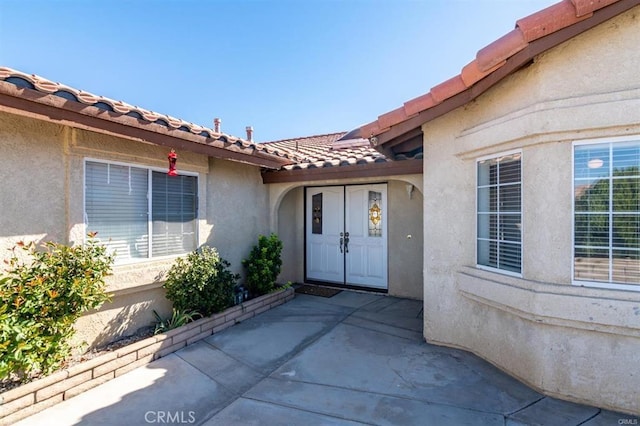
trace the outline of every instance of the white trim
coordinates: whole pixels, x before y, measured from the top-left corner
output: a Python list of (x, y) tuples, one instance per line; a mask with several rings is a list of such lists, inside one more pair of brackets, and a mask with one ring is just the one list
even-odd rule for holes
[[(91, 162), (105, 164), (110, 164), (127, 167), (134, 167), (140, 169), (148, 170), (147, 193), (147, 212), (148, 216), (147, 225), (147, 230), (149, 238), (148, 257), (144, 258), (134, 258), (124, 259), (116, 262), (115, 267), (120, 266), (165, 260), (171, 260), (183, 256), (188, 253), (152, 257), (152, 223), (151, 219), (152, 203), (152, 172), (164, 172), (168, 169), (154, 166), (147, 166), (143, 164), (108, 160), (91, 157), (84, 157), (82, 177), (83, 181), (82, 189), (83, 205), (83, 241), (86, 242), (87, 233), (86, 192), (86, 179), (87, 163)], [(195, 236), (196, 248), (200, 246), (199, 224), (200, 218), (199, 200), (201, 179), (200, 178), (200, 173), (180, 170), (179, 175), (195, 177), (197, 181), (196, 190), (195, 223)]]
[[(476, 158), (475, 163), (475, 168), (476, 180), (474, 188), (475, 194), (475, 213), (474, 211), (475, 225), (474, 252), (476, 268), (488, 271), (519, 278), (523, 278), (524, 262), (524, 258), (523, 254), (524, 250), (524, 213), (523, 209), (524, 201), (524, 174), (523, 149), (514, 149)], [(521, 249), (520, 272), (515, 272), (503, 269), (478, 264), (478, 240), (490, 240), (478, 238), (478, 222), (479, 208), (478, 191), (479, 189), (491, 187), (493, 185), (479, 185), (479, 178), (478, 167), (479, 163), (489, 160), (500, 160), (501, 157), (520, 155), (520, 179), (519, 183), (520, 187), (520, 208), (519, 212), (521, 220), (521, 224), (520, 231), (521, 239), (519, 244)], [(496, 187), (511, 185), (516, 185), (512, 183), (504, 184), (496, 183)], [(517, 242), (511, 242), (514, 244)]]
[(483, 156), (476, 158), (476, 163), (483, 161), (489, 160), (498, 159), (501, 157), (503, 157), (511, 155), (518, 154), (522, 155), (523, 151), (522, 149), (512, 149), (514, 150), (505, 151), (493, 154)]
[[(637, 142), (640, 147), (640, 135), (626, 135), (628, 136), (602, 137), (572, 141), (571, 164), (571, 206), (572, 210), (571, 221), (571, 249), (570, 254), (571, 276), (571, 284), (575, 286), (621, 290), (640, 291), (640, 283), (636, 284), (625, 284), (613, 282), (613, 258), (611, 253), (613, 249), (612, 233), (609, 233), (609, 246), (605, 248), (609, 251), (609, 271), (608, 269), (609, 282), (595, 281), (583, 281), (575, 279), (575, 252), (576, 248), (575, 239), (575, 185), (576, 181), (575, 172), (575, 157), (576, 147), (592, 145), (604, 144), (608, 145), (609, 163), (609, 169), (608, 178), (610, 183), (609, 187), (612, 188), (612, 183), (613, 177), (611, 171), (613, 164), (613, 145), (626, 142)], [(609, 194), (609, 209), (608, 214), (610, 223), (612, 223), (613, 212), (611, 207), (613, 203), (612, 199), (613, 195), (612, 189)]]
[(585, 145), (598, 144), (608, 143), (631, 142), (636, 141), (640, 143), (640, 134), (635, 135), (619, 136), (609, 138), (605, 137), (594, 138), (581, 140), (574, 140), (572, 143), (572, 147)]

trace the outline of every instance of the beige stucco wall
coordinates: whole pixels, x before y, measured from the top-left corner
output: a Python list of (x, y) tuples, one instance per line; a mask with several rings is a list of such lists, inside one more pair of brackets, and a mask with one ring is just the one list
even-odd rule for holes
[[(388, 228), (388, 294), (395, 296), (422, 299), (422, 181), (421, 175), (406, 175), (369, 179), (361, 178), (349, 180), (331, 180), (307, 182), (275, 184), (269, 184), (272, 228), (279, 236), (283, 242), (283, 265), (280, 281), (304, 282), (304, 186), (342, 185), (387, 182), (388, 186), (389, 221)], [(410, 197), (407, 191), (407, 184), (414, 188)]]
[[(572, 140), (640, 134), (640, 56), (637, 48), (640, 44), (640, 8), (636, 8), (536, 58), (533, 64), (510, 77), (472, 103), (424, 125), (424, 251), (425, 337), (428, 341), (468, 349), (547, 394), (611, 409), (640, 413), (640, 384), (637, 373), (640, 369), (640, 292), (571, 286), (572, 245)], [(496, 155), (513, 149), (522, 150), (523, 190), (523, 266), (522, 279), (475, 268), (476, 204), (475, 186), (476, 158), (488, 155)]]
[(423, 300), (422, 282), (423, 278), (421, 260), (422, 256), (423, 240), (422, 210), (423, 198), (422, 193), (411, 184), (391, 179), (388, 183), (388, 194), (389, 216), (388, 228), (389, 294), (396, 296)]
[(285, 283), (289, 281), (294, 282), (303, 282), (304, 276), (304, 187), (296, 187), (287, 192), (282, 199), (278, 211), (274, 213), (277, 218), (277, 230), (279, 238), (283, 241), (283, 248), (282, 257), (283, 263), (279, 281)]
[(232, 271), (243, 274), (242, 260), (247, 257), (253, 245), (257, 244), (258, 234), (269, 235), (269, 220), (268, 191), (262, 180), (258, 167), (211, 158), (209, 162), (209, 174), (207, 178), (208, 186), (206, 224), (211, 228), (211, 233), (201, 241), (218, 249), (221, 256), (230, 262)]
[(61, 136), (63, 128), (57, 125), (25, 119), (12, 115), (0, 113), (0, 146), (2, 158), (2, 184), (0, 188), (0, 203), (2, 210), (0, 217), (0, 257), (6, 258), (7, 250), (20, 240), (31, 241), (51, 240), (65, 241), (67, 237), (65, 230), (66, 225), (65, 218), (66, 205), (65, 190), (65, 161), (61, 158), (64, 148)]
[[(0, 143), (5, 160), (5, 184), (0, 191), (3, 213), (0, 217), (0, 261), (9, 255), (5, 249), (13, 246), (16, 241), (55, 241), (72, 244), (82, 241), (87, 231), (84, 224), (84, 159), (115, 161), (138, 166), (167, 169), (167, 148), (77, 129), (0, 112)], [(199, 245), (206, 244), (216, 246), (223, 257), (231, 262), (233, 272), (242, 272), (241, 261), (257, 241), (257, 235), (269, 231), (268, 206), (268, 191), (261, 181), (259, 168), (222, 160), (210, 159), (205, 156), (184, 151), (178, 153), (178, 170), (198, 174), (199, 211), (198, 230)], [(75, 342), (85, 341), (91, 346), (105, 343), (117, 337), (131, 334), (140, 328), (150, 325), (154, 321), (153, 309), (166, 316), (170, 313), (171, 305), (164, 296), (162, 285), (166, 273), (173, 263), (173, 258), (114, 265), (112, 276), (108, 277), (108, 291), (113, 295), (111, 302), (79, 319)]]

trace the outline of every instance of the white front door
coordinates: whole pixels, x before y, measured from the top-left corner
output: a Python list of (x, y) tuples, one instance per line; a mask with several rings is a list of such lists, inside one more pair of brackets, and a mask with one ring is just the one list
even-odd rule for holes
[(386, 184), (370, 185), (330, 186), (326, 187), (306, 188), (306, 279), (311, 280), (383, 289), (387, 288), (387, 189)]

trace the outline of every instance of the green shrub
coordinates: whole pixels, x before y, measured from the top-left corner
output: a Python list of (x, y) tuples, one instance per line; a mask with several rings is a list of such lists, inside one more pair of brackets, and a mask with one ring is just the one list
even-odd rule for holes
[[(0, 379), (14, 378), (25, 379), (32, 373), (49, 373), (57, 368), (72, 353), (69, 339), (74, 333), (73, 324), (83, 312), (99, 307), (110, 298), (105, 291), (105, 277), (110, 274), (113, 257), (107, 254), (105, 247), (97, 243), (91, 233), (86, 244), (72, 247), (50, 242), (44, 244), (44, 250), (37, 250), (34, 243), (27, 244), (19, 243), (14, 249), (12, 258), (8, 260), (6, 275), (0, 279)], [(21, 249), (26, 252), (27, 261), (20, 260), (15, 251)]]
[(173, 307), (171, 317), (164, 319), (153, 309), (153, 313), (156, 319), (154, 326), (154, 335), (162, 333), (185, 325), (201, 316), (198, 312), (192, 311), (181, 311)]
[(272, 234), (268, 237), (260, 234), (257, 245), (253, 247), (247, 259), (242, 262), (245, 267), (247, 272), (246, 281), (246, 286), (253, 296), (257, 296), (271, 292), (275, 289), (276, 280), (280, 272), (282, 263), (281, 256), (283, 245), (282, 241), (274, 234)]
[(206, 317), (223, 310), (233, 304), (233, 288), (240, 275), (232, 274), (228, 269), (230, 263), (221, 258), (215, 248), (204, 246), (199, 249), (188, 254), (187, 259), (179, 258), (169, 271), (164, 286), (167, 298), (172, 301), (175, 308), (180, 311), (195, 311)]

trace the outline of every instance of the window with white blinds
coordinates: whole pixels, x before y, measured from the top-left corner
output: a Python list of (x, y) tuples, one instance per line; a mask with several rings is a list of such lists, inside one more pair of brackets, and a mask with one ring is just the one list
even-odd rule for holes
[(640, 139), (628, 141), (597, 143), (574, 144), (574, 262), (573, 269), (575, 282), (586, 284), (598, 283), (614, 287), (640, 290), (640, 176)]
[(94, 161), (85, 161), (85, 220), (87, 232), (97, 232), (97, 238), (116, 254), (116, 262), (120, 263), (140, 259), (180, 254), (195, 250), (197, 243), (196, 225), (197, 207), (197, 177), (185, 175), (169, 176), (165, 173), (134, 166)]
[(478, 161), (477, 166), (477, 265), (517, 274), (521, 274), (522, 245), (521, 232), (522, 217), (521, 200), (521, 153), (513, 153), (497, 157)]

